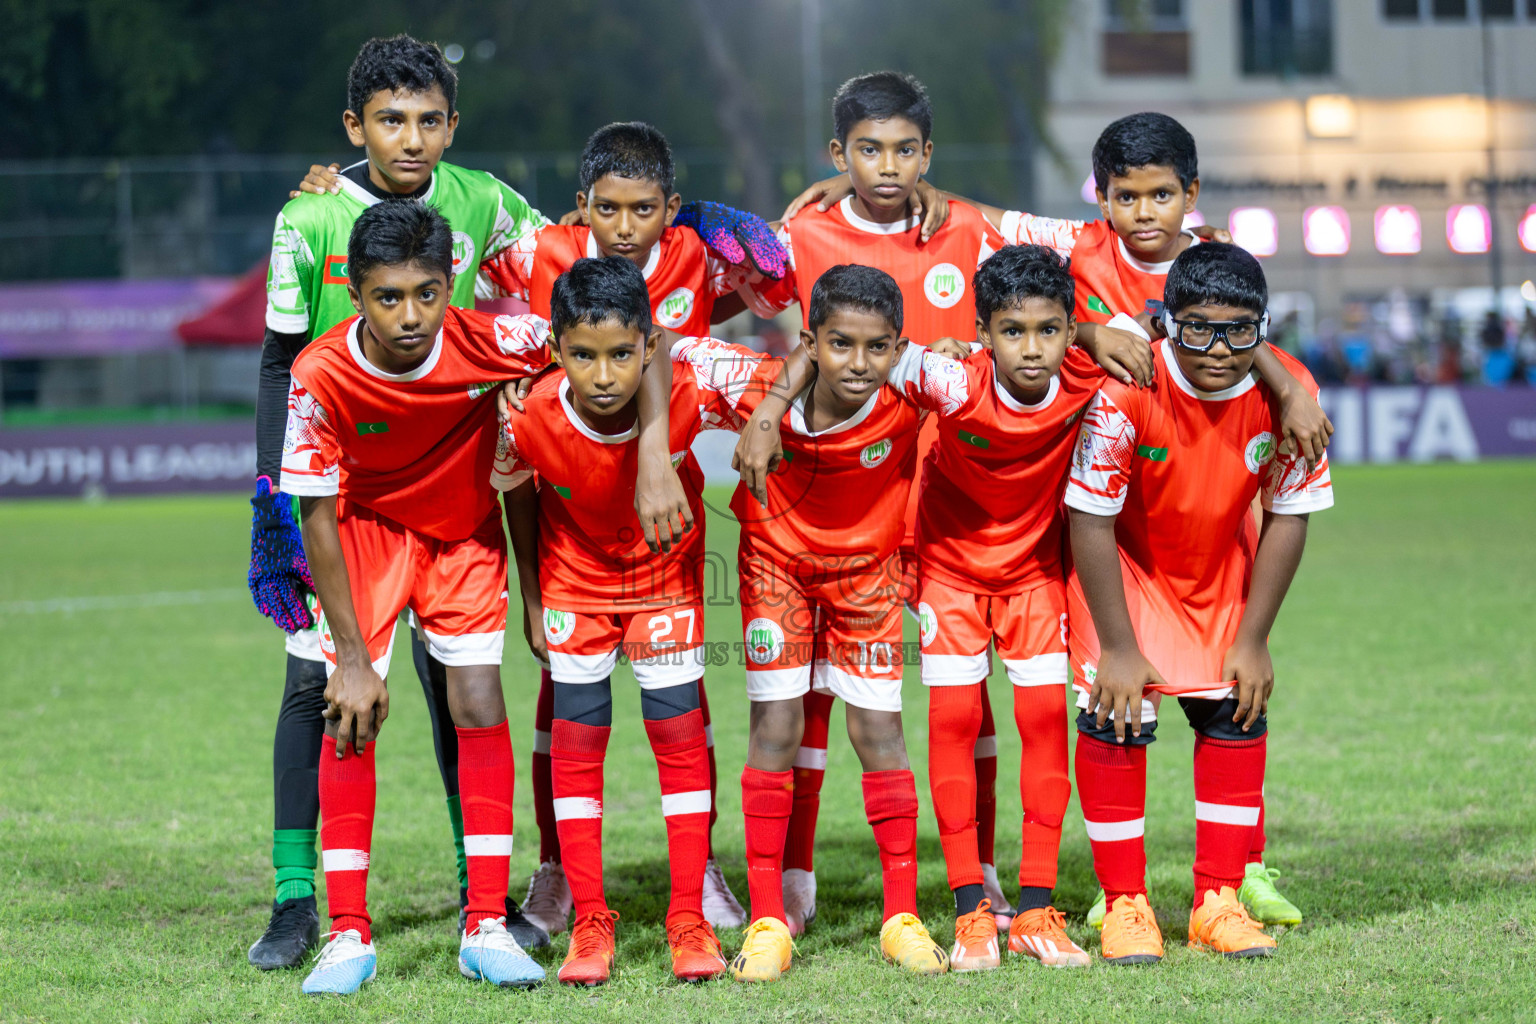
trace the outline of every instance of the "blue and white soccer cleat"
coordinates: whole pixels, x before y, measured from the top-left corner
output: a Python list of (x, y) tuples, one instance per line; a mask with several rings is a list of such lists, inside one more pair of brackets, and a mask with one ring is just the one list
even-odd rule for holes
[(537, 986), (545, 980), (545, 970), (528, 955), (506, 929), (504, 918), (481, 919), (476, 933), (466, 931), (462, 934), (458, 965), (462, 975), (473, 980), (485, 980), (503, 987), (527, 988)]
[(335, 934), (322, 951), (314, 967), (303, 983), (302, 990), (305, 994), (350, 994), (357, 991), (361, 986), (375, 978), (377, 962), (374, 945), (362, 943), (360, 933), (355, 928)]

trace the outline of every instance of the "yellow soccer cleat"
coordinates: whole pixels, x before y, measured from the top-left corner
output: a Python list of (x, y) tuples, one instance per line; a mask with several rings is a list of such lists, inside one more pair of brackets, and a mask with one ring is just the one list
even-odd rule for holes
[(911, 972), (924, 975), (944, 973), (948, 970), (949, 962), (946, 953), (932, 938), (920, 920), (910, 913), (900, 913), (884, 922), (880, 935), (882, 953), (888, 959)]
[(752, 922), (747, 928), (740, 952), (730, 963), (731, 976), (738, 982), (768, 982), (777, 980), (791, 967), (793, 944), (787, 924), (777, 919), (764, 916)]
[(1138, 894), (1134, 899), (1120, 895), (1105, 915), (1101, 939), (1101, 955), (1106, 962), (1119, 965), (1132, 965), (1156, 963), (1163, 959), (1164, 949), (1161, 934), (1154, 915), (1144, 895)]
[(1188, 929), (1190, 949), (1208, 948), (1231, 959), (1272, 956), (1277, 944), (1275, 939), (1263, 932), (1260, 925), (1251, 918), (1231, 887), (1224, 887), (1219, 891), (1206, 890), (1199, 906), (1192, 911)]

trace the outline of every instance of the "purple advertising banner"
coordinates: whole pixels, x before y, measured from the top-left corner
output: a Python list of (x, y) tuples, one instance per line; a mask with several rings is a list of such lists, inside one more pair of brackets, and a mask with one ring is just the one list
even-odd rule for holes
[(250, 490), (253, 486), (256, 462), (253, 418), (233, 421), (187, 422), (155, 424), (108, 424), (66, 428), (0, 430), (0, 498), (42, 496), (121, 495)]
[(1359, 463), (1426, 462), (1442, 460), (1469, 461), (1487, 457), (1536, 456), (1536, 387), (1499, 388), (1452, 386), (1376, 386), (1355, 388), (1323, 388), (1320, 400), (1337, 430), (1329, 447), (1329, 460), (1337, 464)]
[(59, 282), (0, 286), (0, 358), (96, 356), (179, 347), (180, 343), (174, 330), (179, 322), (200, 313), (224, 297), (234, 284), (230, 279), (206, 277), (186, 279)]

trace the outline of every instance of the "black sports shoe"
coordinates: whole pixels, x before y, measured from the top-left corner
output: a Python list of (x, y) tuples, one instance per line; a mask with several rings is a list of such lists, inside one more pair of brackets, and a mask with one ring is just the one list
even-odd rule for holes
[(248, 950), (248, 960), (255, 967), (263, 971), (298, 966), (304, 961), (309, 950), (318, 944), (319, 922), (315, 896), (311, 895), (274, 903), (270, 920), (265, 932)]
[[(507, 931), (524, 951), (549, 945), (549, 936), (544, 930), (529, 920), (523, 913), (517, 902), (510, 895), (506, 898), (505, 917), (505, 926)], [(460, 895), (459, 933), (462, 935), (467, 926), (467, 888), (461, 888)]]

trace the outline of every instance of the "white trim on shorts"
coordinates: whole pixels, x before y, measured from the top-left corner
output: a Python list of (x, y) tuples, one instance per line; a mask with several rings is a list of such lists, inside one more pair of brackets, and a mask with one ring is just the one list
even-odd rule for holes
[(750, 669), (746, 671), (746, 691), (750, 701), (761, 702), (794, 699), (804, 696), (811, 688), (812, 670), (810, 665), (773, 669)]
[(987, 649), (973, 655), (935, 654), (921, 653), (921, 677), (924, 684), (931, 687), (972, 685), (984, 681), (990, 674), (990, 658)]
[(550, 650), (549, 655), (551, 676), (554, 681), (566, 684), (588, 684), (600, 682), (611, 675), (618, 659), (618, 649), (616, 647), (605, 653), (589, 655), (572, 654)]
[(902, 679), (900, 675), (887, 679), (873, 679), (852, 674), (823, 659), (815, 661), (813, 676), (813, 688), (820, 692), (829, 693), (852, 706), (866, 710), (900, 712), (902, 708)]
[[(387, 681), (395, 642), (395, 632), (392, 628), (388, 635), (388, 643), (384, 654), (379, 658), (372, 661), (372, 668), (379, 677)], [(334, 673), (336, 669), (334, 658), (334, 651), (329, 656), (325, 657), (326, 676), (328, 680)]]
[(290, 634), (285, 634), (285, 649), (287, 653), (304, 660), (322, 662), (326, 660), (320, 645), (318, 625)]
[(631, 659), (631, 667), (636, 681), (642, 690), (652, 690), (695, 682), (704, 675), (705, 659), (704, 648), (700, 646), (671, 651), (647, 659)]
[(502, 663), (505, 639), (505, 629), (480, 633), (467, 633), (454, 636), (438, 634), (421, 627), (419, 632), (432, 656), (443, 665), (456, 667), (490, 665), (499, 667)]
[(1067, 652), (1040, 654), (1024, 659), (1001, 659), (1013, 685), (1018, 687), (1061, 686), (1066, 684), (1071, 673)]
[[(1143, 724), (1157, 721), (1157, 713), (1155, 704), (1149, 699), (1143, 696), (1141, 703), (1141, 716)], [(1077, 689), (1076, 708), (1081, 711), (1088, 711), (1089, 690)], [(1106, 723), (1111, 723), (1115, 720), (1112, 712), (1106, 716)]]

